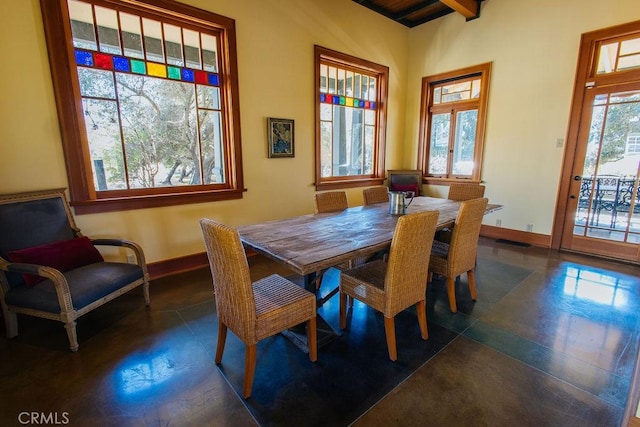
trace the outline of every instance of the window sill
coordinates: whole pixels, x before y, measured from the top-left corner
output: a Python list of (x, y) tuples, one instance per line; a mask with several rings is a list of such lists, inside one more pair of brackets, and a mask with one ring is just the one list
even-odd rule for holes
[(209, 202), (223, 200), (241, 199), (244, 190), (224, 190), (166, 194), (137, 196), (133, 197), (119, 197), (78, 201), (70, 201), (77, 215), (120, 211), (170, 206)]
[(453, 183), (461, 183), (480, 184), (483, 182), (478, 179), (474, 179), (470, 178), (466, 179), (460, 178), (441, 178), (427, 177), (423, 177), (423, 184), (432, 185), (449, 185)]
[(362, 179), (356, 179), (336, 181), (323, 182), (315, 184), (316, 191), (322, 191), (342, 189), (351, 188), (383, 185), (384, 178), (364, 178)]

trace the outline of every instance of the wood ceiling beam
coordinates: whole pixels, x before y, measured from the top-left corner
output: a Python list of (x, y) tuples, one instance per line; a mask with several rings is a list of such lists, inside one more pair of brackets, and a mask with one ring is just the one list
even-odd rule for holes
[(479, 16), (480, 8), (480, 1), (474, 0), (440, 0), (440, 2), (444, 4), (459, 13), (463, 15), (465, 18), (470, 19), (476, 18)]
[(394, 15), (396, 20), (404, 19), (408, 16), (425, 8), (433, 5), (439, 3), (439, 0), (428, 0), (419, 2), (412, 6), (399, 12)]

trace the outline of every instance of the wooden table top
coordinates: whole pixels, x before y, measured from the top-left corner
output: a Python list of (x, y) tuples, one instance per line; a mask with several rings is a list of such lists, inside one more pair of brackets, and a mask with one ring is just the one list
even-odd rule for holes
[[(339, 212), (306, 215), (239, 227), (240, 237), (245, 247), (270, 258), (287, 266), (300, 275), (305, 275), (318, 272), (359, 256), (366, 256), (374, 254), (390, 245), (399, 216), (389, 214), (389, 203), (380, 203), (375, 205), (353, 207)], [(440, 211), (437, 229), (453, 226), (461, 202), (441, 198), (423, 197), (416, 197), (407, 209), (407, 214), (427, 210), (436, 210)], [(501, 209), (501, 205), (491, 204), (487, 206), (486, 213)]]

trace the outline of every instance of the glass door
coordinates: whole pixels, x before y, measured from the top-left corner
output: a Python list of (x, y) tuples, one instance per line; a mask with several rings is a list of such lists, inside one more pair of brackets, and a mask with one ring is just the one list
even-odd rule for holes
[(578, 137), (579, 153), (574, 162), (574, 187), (569, 204), (575, 207), (568, 210), (570, 217), (566, 219), (573, 223), (572, 227), (565, 227), (565, 233), (571, 235), (564, 239), (565, 248), (596, 254), (637, 261), (640, 245), (640, 194), (638, 190), (640, 174), (640, 83), (607, 86), (588, 89), (585, 96), (582, 125)]
[(590, 129), (588, 137), (586, 154), (581, 175), (581, 185), (575, 222), (574, 235), (628, 242), (640, 243), (640, 206), (636, 202), (640, 157), (640, 90), (612, 93), (608, 90), (594, 91), (593, 95)]

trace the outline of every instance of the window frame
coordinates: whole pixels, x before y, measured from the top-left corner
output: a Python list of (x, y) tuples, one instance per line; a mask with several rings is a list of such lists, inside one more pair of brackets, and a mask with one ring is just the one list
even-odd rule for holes
[(235, 23), (233, 19), (183, 4), (167, 0), (84, 0), (89, 3), (119, 10), (123, 7), (143, 17), (151, 17), (165, 22), (177, 24), (192, 28), (215, 31), (220, 39), (220, 85), (223, 119), (225, 180), (225, 184), (216, 184), (119, 190), (95, 191), (91, 163), (73, 46), (67, 0), (41, 0), (40, 4), (45, 33), (54, 92), (69, 186), (70, 202), (77, 214), (84, 214), (156, 207), (234, 199), (240, 199), (244, 191), (241, 144)]
[[(383, 184), (385, 177), (386, 118), (387, 114), (387, 105), (389, 74), (389, 67), (316, 45), (314, 47), (315, 69), (315, 185), (317, 191), (379, 185)], [(322, 177), (321, 158), (320, 75), (322, 64), (327, 64), (363, 73), (369, 75), (375, 75), (377, 79), (376, 93), (376, 101), (377, 105), (375, 118), (376, 124), (373, 147), (372, 173), (368, 175), (336, 176)]]
[[(489, 62), (431, 76), (423, 77), (421, 91), (420, 127), (419, 132), (418, 157), (418, 169), (422, 171), (422, 183), (438, 185), (448, 185), (452, 183), (461, 181), (475, 183), (481, 183), (483, 152), (484, 148), (488, 98), (492, 64)], [(439, 113), (449, 110), (452, 114), (470, 110), (477, 106), (478, 113), (474, 151), (474, 168), (471, 177), (450, 174), (440, 175), (429, 175), (429, 159), (431, 143), (431, 130), (432, 116), (434, 112)], [(467, 100), (449, 104), (443, 104), (433, 107), (433, 88), (437, 86), (480, 77), (481, 87), (479, 99)], [(452, 156), (448, 156), (447, 171), (452, 170)], [(455, 131), (450, 137), (455, 139)]]
[[(627, 140), (625, 146), (625, 153), (628, 154), (634, 153), (632, 154), (640, 153), (640, 133), (631, 133), (627, 136)], [(634, 149), (629, 149), (632, 148)]]

